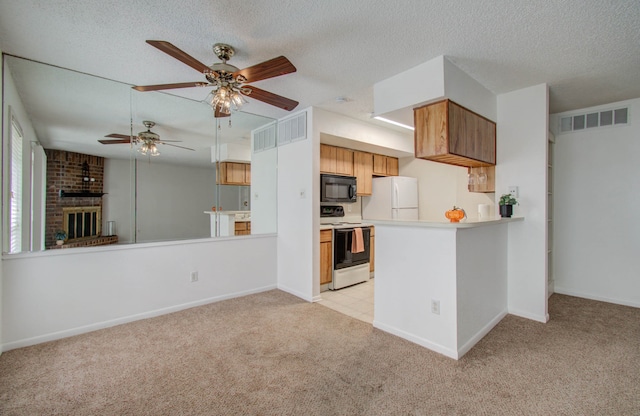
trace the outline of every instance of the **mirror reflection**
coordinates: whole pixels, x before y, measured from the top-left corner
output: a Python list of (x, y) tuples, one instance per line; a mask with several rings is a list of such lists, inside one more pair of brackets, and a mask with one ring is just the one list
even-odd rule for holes
[(226, 118), (214, 119), (212, 108), (203, 103), (161, 92), (137, 92), (129, 85), (4, 54), (3, 139), (3, 211), (5, 252), (13, 253), (50, 249), (202, 238), (275, 232), (276, 155), (268, 151), (252, 152), (252, 132), (275, 128), (274, 120), (244, 112), (237, 112)]

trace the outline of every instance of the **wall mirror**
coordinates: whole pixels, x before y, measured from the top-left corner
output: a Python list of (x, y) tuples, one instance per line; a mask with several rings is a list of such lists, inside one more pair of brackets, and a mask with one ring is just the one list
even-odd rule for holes
[[(275, 120), (245, 112), (234, 112), (231, 117), (215, 119), (210, 107), (201, 102), (164, 92), (137, 92), (130, 85), (9, 55), (3, 55), (3, 247), (5, 253), (79, 248), (107, 244), (125, 244), (276, 232), (276, 153), (263, 152), (256, 158), (251, 150), (252, 132), (270, 125), (275, 130)], [(155, 141), (149, 141), (144, 155), (140, 132), (150, 132)], [(62, 247), (57, 245), (55, 234), (64, 230), (67, 235)], [(203, 100), (209, 92), (202, 88)]]

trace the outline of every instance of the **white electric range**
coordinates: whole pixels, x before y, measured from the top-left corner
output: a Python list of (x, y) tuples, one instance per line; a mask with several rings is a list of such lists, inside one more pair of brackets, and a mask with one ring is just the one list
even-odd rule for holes
[[(371, 224), (363, 223), (359, 217), (345, 217), (342, 206), (322, 206), (320, 219), (321, 229), (333, 229), (332, 248), (332, 281), (329, 285), (329, 290), (336, 290), (369, 280), (370, 240)], [(363, 251), (356, 251), (353, 242), (358, 232), (362, 233)]]

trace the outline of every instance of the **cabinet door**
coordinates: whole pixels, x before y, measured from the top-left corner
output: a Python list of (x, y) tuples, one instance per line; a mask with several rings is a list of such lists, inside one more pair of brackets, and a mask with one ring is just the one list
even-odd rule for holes
[(366, 195), (371, 195), (372, 189), (373, 161), (373, 154), (364, 152), (354, 151), (353, 155), (354, 163), (354, 175), (357, 179), (357, 196)]
[(353, 151), (349, 149), (337, 147), (336, 150), (336, 174), (341, 175), (353, 176), (354, 172), (353, 165)]
[(244, 184), (245, 180), (245, 164), (241, 163), (227, 162), (222, 162), (227, 164), (226, 173), (226, 184), (233, 184), (240, 185)]
[(386, 160), (386, 172), (388, 176), (398, 176), (399, 174), (398, 158), (392, 157), (387, 157)]
[(375, 154), (373, 156), (373, 174), (379, 176), (386, 176), (387, 174), (387, 157), (383, 155)]
[(468, 188), (469, 192), (490, 193), (495, 192), (495, 166), (487, 166), (485, 167), (473, 167), (468, 169), (469, 179)]
[(323, 173), (327, 173), (336, 174), (336, 153), (337, 147), (321, 144), (320, 147), (320, 171)]
[(251, 165), (249, 164), (245, 164), (244, 179), (244, 184), (246, 185), (250, 185), (251, 183)]
[(329, 284), (332, 280), (332, 230), (320, 230), (320, 284)]
[(448, 135), (449, 131), (448, 126), (448, 111), (447, 100), (414, 109), (414, 121), (415, 129), (414, 133), (415, 143), (415, 158), (427, 158), (440, 155), (445, 155), (449, 153), (448, 143), (449, 139)]
[(449, 148), (451, 153), (479, 161), (494, 164), (496, 160), (495, 155), (495, 123), (480, 116), (452, 102), (449, 102), (449, 111), (450, 139)]

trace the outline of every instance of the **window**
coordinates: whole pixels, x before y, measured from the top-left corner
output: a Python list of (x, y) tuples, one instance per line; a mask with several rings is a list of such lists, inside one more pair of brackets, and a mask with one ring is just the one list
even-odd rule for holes
[(23, 215), (22, 202), (23, 191), (22, 187), (23, 151), (22, 153), (23, 135), (22, 130), (18, 122), (15, 117), (11, 116), (10, 145), (10, 241), (9, 253), (16, 253), (22, 251), (22, 219)]

